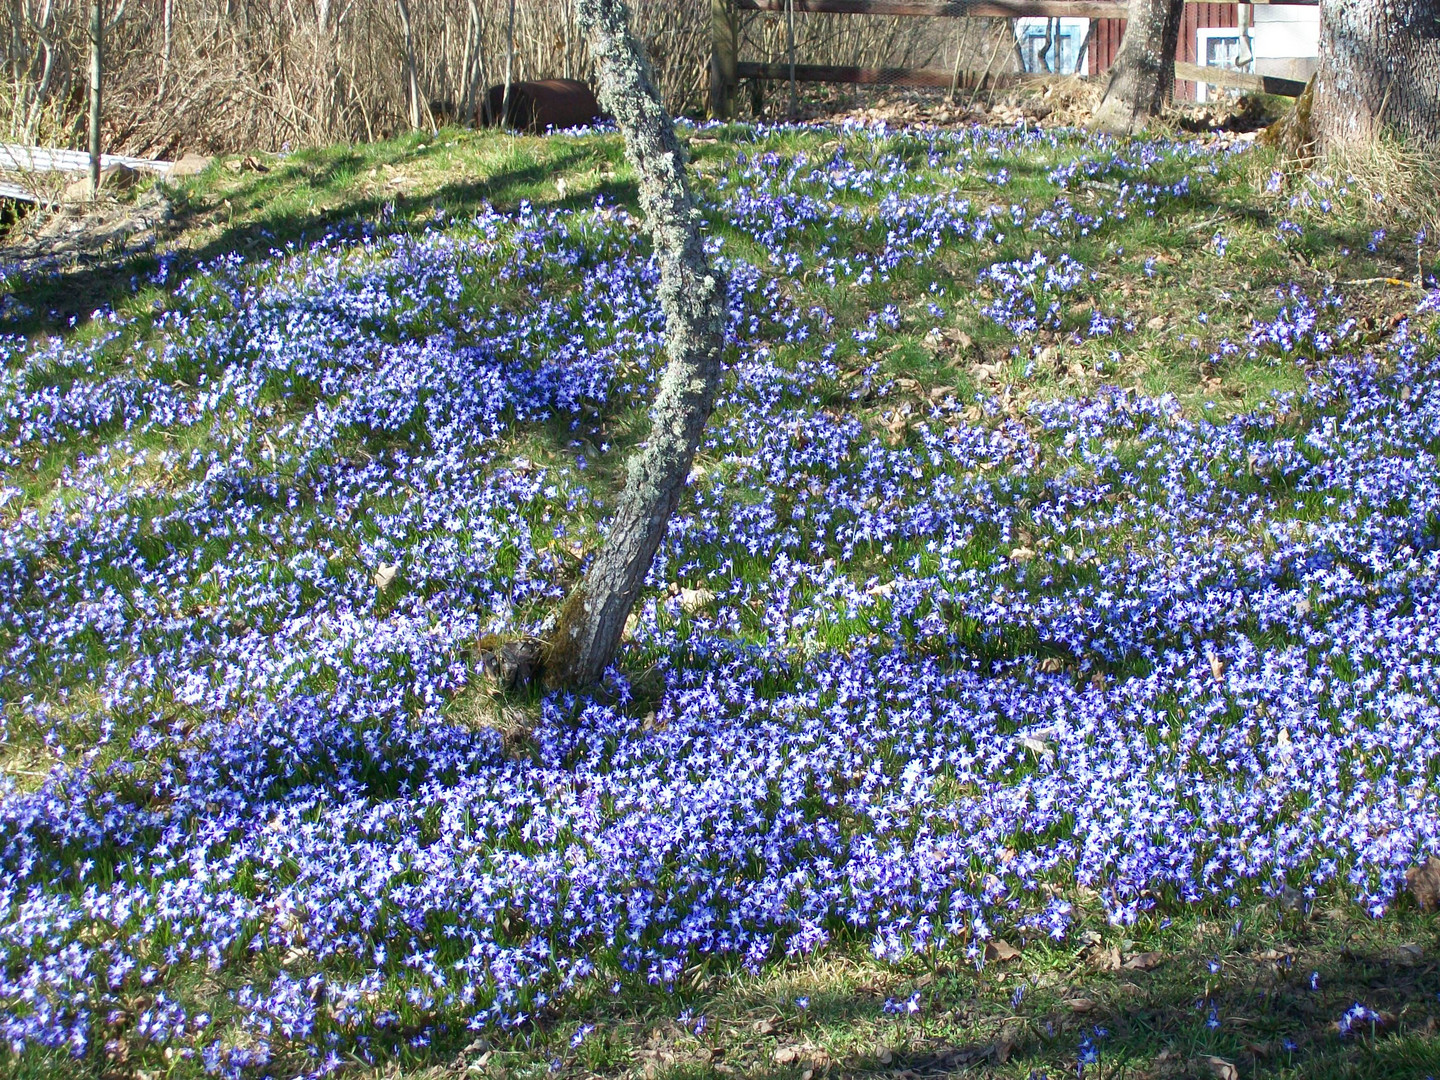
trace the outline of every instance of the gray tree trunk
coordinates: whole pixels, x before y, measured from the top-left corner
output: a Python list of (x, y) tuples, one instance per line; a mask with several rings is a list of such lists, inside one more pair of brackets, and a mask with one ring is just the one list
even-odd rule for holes
[(1430, 148), (1440, 145), (1440, 0), (1322, 0), (1320, 7), (1321, 36), (1311, 120), (1322, 150), (1370, 145), (1386, 130)]
[(89, 176), (92, 199), (98, 196), (101, 179), (101, 118), (102, 96), (103, 44), (104, 31), (101, 0), (90, 0), (90, 105), (88, 121)]
[(576, 0), (577, 22), (589, 40), (601, 104), (614, 116), (638, 179), (639, 200), (646, 218), (660, 270), (659, 296), (666, 319), (667, 363), (652, 410), (652, 425), (647, 442), (628, 462), (626, 484), (604, 543), (582, 580), (564, 604), (545, 649), (544, 678), (552, 686), (585, 686), (598, 680), (617, 652), (627, 619), (672, 514), (678, 504), (719, 385), (727, 310), (726, 282), (710, 265), (703, 246), (699, 215), (686, 177), (684, 152), (653, 83), (642, 49), (629, 31), (628, 12), (623, 0)]
[(1183, 0), (1130, 0), (1124, 38), (1112, 68), (1105, 95), (1092, 123), (1093, 129), (1114, 134), (1133, 134), (1143, 129), (1152, 117), (1158, 116), (1173, 92), (1175, 55), (1183, 13)]

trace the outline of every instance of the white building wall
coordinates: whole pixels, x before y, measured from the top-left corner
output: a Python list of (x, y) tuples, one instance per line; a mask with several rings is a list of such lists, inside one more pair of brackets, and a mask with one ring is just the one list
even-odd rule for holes
[(1255, 73), (1303, 80), (1308, 79), (1315, 70), (1319, 36), (1319, 10), (1314, 6), (1257, 4), (1252, 7), (1253, 21), (1251, 38)]

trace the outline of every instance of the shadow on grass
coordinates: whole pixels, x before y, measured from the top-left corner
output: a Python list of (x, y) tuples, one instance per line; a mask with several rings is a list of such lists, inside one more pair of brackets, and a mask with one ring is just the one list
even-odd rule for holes
[[(607, 147), (603, 139), (553, 137), (554, 143), (536, 137), (515, 148), (514, 161), (497, 170), (449, 182), (423, 193), (368, 191), (356, 198), (347, 191), (363, 170), (388, 168), (395, 162), (413, 165), (436, 153), (438, 147), (410, 153), (404, 145), (349, 148), (299, 155), (269, 170), (242, 173), (242, 184), (222, 201), (240, 221), (222, 225), (215, 236), (197, 246), (169, 251), (169, 280), (181, 280), (207, 261), (222, 255), (264, 253), (293, 242), (302, 244), (333, 235), (357, 235), (369, 227), (385, 234), (423, 233), (441, 209), (447, 217), (467, 217), (487, 206), (509, 208), (528, 198), (538, 207), (577, 209), (590, 205), (597, 193), (612, 202), (636, 206), (637, 190), (633, 182), (608, 182), (582, 194), (545, 199), (535, 197), (539, 186), (580, 167), (618, 157), (618, 147)], [(97, 255), (73, 269), (16, 275), (9, 292), (28, 315), (12, 316), (6, 330), (24, 335), (63, 332), (85, 325), (94, 311), (116, 306), (137, 293), (141, 282), (160, 267), (159, 257), (152, 252), (131, 252), (115, 256)], [(171, 237), (208, 224), (206, 217), (216, 211), (181, 190), (167, 232)], [(328, 209), (299, 205), (294, 196), (297, 185), (301, 195), (344, 200)], [(286, 197), (284, 209), (267, 213), (265, 207)]]
[[(691, 1014), (708, 1018), (699, 1038), (673, 1019), (680, 1003), (661, 996), (607, 1028), (604, 1006), (553, 1022), (557, 1037), (579, 1021), (594, 1023), (609, 1047), (608, 1062), (589, 1061), (589, 1074), (680, 1080), (739, 1075), (759, 1080), (875, 1076), (920, 1079), (974, 1075), (1021, 1078), (1266, 1077), (1324, 1080), (1419, 1080), (1440, 1076), (1440, 1054), (1436, 924), (1403, 900), (1381, 921), (1338, 912), (1312, 920), (1267, 918), (1264, 909), (1246, 908), (1255, 926), (1238, 939), (1193, 915), (1135, 945), (1142, 962), (1130, 969), (1104, 969), (1104, 946), (1088, 952), (1033, 944), (1018, 959), (978, 971), (962, 963), (924, 971), (913, 961), (893, 970), (861, 958), (788, 963), (761, 981), (716, 979), (717, 990), (684, 999)], [(1336, 1023), (1358, 1001), (1384, 1018), (1341, 1034)], [(511, 1075), (529, 1054), (497, 1055), (491, 1076)], [(918, 1012), (906, 1014), (902, 1003), (918, 992)]]

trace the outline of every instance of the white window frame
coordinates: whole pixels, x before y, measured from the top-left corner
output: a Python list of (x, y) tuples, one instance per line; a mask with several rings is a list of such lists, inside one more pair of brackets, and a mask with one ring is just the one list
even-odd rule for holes
[[(1240, 38), (1242, 32), (1240, 27), (1204, 27), (1196, 29), (1196, 58), (1199, 66), (1211, 66), (1202, 62), (1209, 56), (1208, 44), (1214, 38)], [(1206, 83), (1198, 82), (1196, 88), (1196, 101), (1200, 103), (1208, 102), (1210, 87)]]

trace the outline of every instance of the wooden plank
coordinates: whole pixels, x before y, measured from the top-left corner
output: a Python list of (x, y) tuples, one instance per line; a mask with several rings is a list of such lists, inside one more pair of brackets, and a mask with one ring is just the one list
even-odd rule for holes
[(1175, 76), (1179, 79), (1203, 82), (1213, 86), (1226, 87), (1291, 97), (1298, 97), (1303, 93), (1306, 84), (1300, 81), (1271, 76), (1258, 75), (1221, 68), (1177, 62), (1175, 66)]
[(22, 186), (5, 181), (0, 180), (0, 200), (9, 200), (36, 203), (40, 201), (35, 194)]
[(738, 26), (735, 3), (730, 0), (711, 0), (712, 50), (710, 66), (709, 115), (716, 119), (728, 119), (730, 114), (730, 98), (737, 81), (735, 71), (738, 52)]
[[(87, 152), (25, 145), (0, 143), (0, 171), (19, 172), (86, 172), (90, 166), (90, 156)], [(137, 170), (167, 174), (173, 163), (168, 161), (157, 161), (122, 155), (101, 155), (101, 168), (122, 164)]]
[[(853, 14), (887, 16), (963, 17), (1061, 17), (1124, 18), (1129, 5), (1119, 0), (793, 0), (796, 13), (825, 14)], [(733, 0), (738, 11), (780, 13), (787, 9), (786, 0)], [(1253, 0), (1257, 4), (1295, 6), (1318, 6), (1319, 0)], [(1185, 0), (1186, 4), (1209, 2), (1213, 0)], [(1231, 7), (1241, 0), (1221, 0)]]
[[(801, 82), (821, 82), (872, 85), (949, 88), (954, 73), (949, 68), (869, 68), (829, 65), (797, 65), (794, 78)], [(742, 62), (737, 65), (737, 77), (741, 79), (786, 80), (790, 77), (790, 65), (782, 63), (767, 64)], [(1000, 86), (1044, 79), (1053, 76), (1035, 74), (993, 73), (988, 77), (989, 85)], [(979, 80), (979, 72), (962, 73), (961, 80)]]

